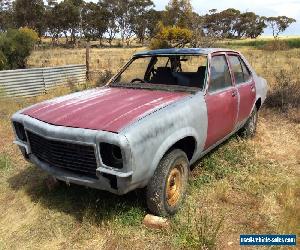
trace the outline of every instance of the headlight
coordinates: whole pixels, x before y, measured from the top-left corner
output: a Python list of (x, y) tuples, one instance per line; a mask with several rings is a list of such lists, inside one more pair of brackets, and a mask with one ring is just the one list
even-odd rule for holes
[(123, 168), (123, 161), (122, 152), (120, 147), (112, 144), (106, 143), (100, 143), (100, 153), (102, 160), (103, 164), (110, 167), (119, 169)]
[(21, 123), (17, 122), (13, 122), (14, 127), (18, 138), (22, 141), (26, 142), (27, 140), (27, 139), (24, 127)]

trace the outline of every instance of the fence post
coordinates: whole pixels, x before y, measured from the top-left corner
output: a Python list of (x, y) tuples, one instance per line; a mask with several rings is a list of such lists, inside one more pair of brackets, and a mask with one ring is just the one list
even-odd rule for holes
[(86, 78), (88, 82), (90, 79), (90, 43), (91, 42), (87, 41), (86, 46)]

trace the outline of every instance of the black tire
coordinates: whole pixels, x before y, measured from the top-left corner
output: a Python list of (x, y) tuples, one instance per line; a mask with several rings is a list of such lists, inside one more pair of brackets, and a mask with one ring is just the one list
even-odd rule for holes
[(250, 138), (254, 136), (256, 132), (256, 131), (258, 116), (257, 108), (255, 106), (251, 114), (243, 128), (239, 131), (240, 136), (244, 138)]
[(177, 212), (185, 197), (188, 182), (189, 172), (189, 162), (185, 153), (182, 150), (176, 149), (164, 155), (158, 166), (147, 187), (146, 195), (147, 205), (151, 213), (160, 216), (169, 216), (173, 215)]

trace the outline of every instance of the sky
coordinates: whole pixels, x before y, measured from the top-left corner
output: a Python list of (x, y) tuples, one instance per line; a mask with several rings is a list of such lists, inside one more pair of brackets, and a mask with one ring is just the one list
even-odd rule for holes
[[(294, 18), (298, 21), (292, 25), (282, 34), (287, 35), (300, 35), (300, 0), (191, 0), (192, 5), (195, 11), (200, 14), (205, 14), (211, 9), (223, 10), (229, 8), (233, 8), (238, 9), (243, 12), (248, 11), (254, 12), (259, 15), (266, 16), (276, 16), (283, 15)], [(170, 0), (153, 0), (157, 10), (163, 10), (169, 1)], [(268, 29), (266, 29), (264, 35), (271, 35), (271, 31)], [(91, 0), (96, 2), (99, 0)]]

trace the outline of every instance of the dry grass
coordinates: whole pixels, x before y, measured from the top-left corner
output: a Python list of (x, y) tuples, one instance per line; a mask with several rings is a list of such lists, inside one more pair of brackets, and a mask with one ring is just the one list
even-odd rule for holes
[[(45, 174), (30, 164), (23, 160), (17, 148), (11, 144), (13, 136), (9, 120), (11, 115), (17, 110), (36, 102), (70, 92), (69, 88), (57, 90), (45, 96), (23, 100), (0, 100), (0, 212), (0, 249), (173, 249), (178, 248), (187, 249), (198, 248), (239, 249), (239, 235), (243, 233), (299, 233), (300, 163), (300, 125), (293, 119), (288, 119), (296, 114), (293, 110), (288, 110), (288, 116), (268, 107), (264, 108), (261, 113), (256, 137), (246, 141), (233, 137), (197, 163), (192, 175), (188, 198), (183, 209), (171, 221), (171, 229), (167, 231), (148, 230), (141, 224), (145, 212), (145, 203), (142, 192), (138, 191), (120, 198), (108, 193), (76, 186), (62, 186), (52, 192), (48, 191), (43, 182)], [(272, 89), (277, 80), (274, 74), (278, 68), (284, 68), (292, 79), (299, 84), (299, 66), (300, 50), (290, 50), (286, 52), (264, 52), (257, 50), (243, 49), (244, 53), (261, 75), (268, 79)], [(84, 51), (61, 50), (36, 52), (30, 60), (31, 65), (37, 66), (45, 59), (49, 60), (49, 65), (72, 63), (82, 63)], [(133, 50), (104, 49), (93, 51), (93, 68), (101, 68), (114, 70), (128, 59)]]

